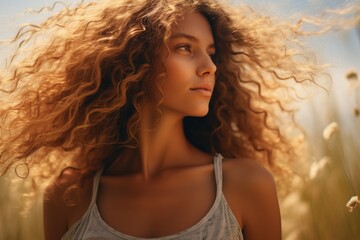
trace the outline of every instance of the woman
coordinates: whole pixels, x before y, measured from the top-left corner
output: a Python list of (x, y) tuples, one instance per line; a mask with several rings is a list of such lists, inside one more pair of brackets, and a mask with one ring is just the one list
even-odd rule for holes
[[(281, 126), (293, 126), (292, 115), (294, 110), (289, 107), (292, 98), (290, 84), (313, 80), (318, 70), (314, 63), (294, 60), (297, 54), (296, 29), (289, 25), (274, 24), (267, 18), (259, 16), (247, 8), (232, 9), (213, 0), (147, 0), (135, 1), (129, 0), (82, 3), (72, 9), (68, 8), (39, 25), (22, 29), (15, 40), (20, 43), (2, 78), (2, 90), (12, 96), (12, 102), (2, 107), (0, 114), (2, 120), (0, 153), (2, 168), (6, 171), (13, 165), (20, 176), (25, 168), (24, 177), (32, 178), (39, 185), (51, 179), (44, 198), (44, 217), (45, 239), (281, 239), (280, 215), (274, 178), (266, 168), (276, 169), (275, 160), (293, 158), (295, 149)], [(27, 47), (31, 49), (26, 56), (19, 51)], [(41, 37), (41, 44), (35, 41)]]

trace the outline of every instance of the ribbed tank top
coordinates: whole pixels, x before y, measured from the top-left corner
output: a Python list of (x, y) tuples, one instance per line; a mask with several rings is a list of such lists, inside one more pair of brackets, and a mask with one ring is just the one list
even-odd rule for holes
[(214, 168), (216, 183), (216, 195), (215, 200), (211, 208), (205, 216), (197, 223), (191, 227), (188, 228), (175, 234), (170, 235), (157, 238), (143, 238), (131, 236), (118, 231), (109, 226), (102, 218), (97, 207), (96, 200), (100, 177), (102, 171), (99, 171), (94, 178), (93, 189), (91, 202), (87, 210), (80, 220), (70, 227), (68, 231), (63, 235), (62, 240), (113, 240), (117, 239), (122, 240), (171, 240), (175, 239), (188, 240), (209, 240), (243, 240), (243, 235), (240, 227), (233, 213), (228, 204), (222, 191), (222, 156), (218, 154), (214, 156)]

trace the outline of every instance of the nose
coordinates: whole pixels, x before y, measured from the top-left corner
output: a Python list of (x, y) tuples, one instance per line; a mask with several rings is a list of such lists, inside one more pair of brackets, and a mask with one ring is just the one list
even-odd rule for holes
[(213, 76), (215, 73), (217, 69), (217, 68), (211, 57), (207, 54), (204, 54), (202, 58), (200, 59), (197, 71), (197, 74), (201, 77), (206, 77)]

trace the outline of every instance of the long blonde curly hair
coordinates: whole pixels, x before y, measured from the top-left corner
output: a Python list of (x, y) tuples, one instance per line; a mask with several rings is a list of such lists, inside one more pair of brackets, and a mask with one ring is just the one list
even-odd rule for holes
[(32, 178), (37, 183), (63, 174), (65, 170), (79, 171), (80, 178), (91, 175), (103, 165), (105, 161), (110, 161), (126, 147), (136, 147), (140, 116), (139, 104), (146, 94), (149, 86), (161, 91), (159, 83), (151, 77), (158, 50), (170, 36), (172, 25), (190, 11), (199, 12), (207, 19), (212, 29), (216, 47), (215, 63), (217, 67), (216, 82), (208, 113), (205, 117), (184, 117), (184, 129), (188, 141), (202, 151), (212, 154), (219, 153), (226, 157), (253, 158), (274, 169), (282, 159), (294, 159), (296, 147), (291, 139), (293, 133), (289, 130), (296, 126), (294, 119), (296, 107), (292, 104), (296, 98), (296, 84), (314, 83), (322, 68), (301, 54), (303, 50), (299, 41), (301, 23), (295, 24), (275, 23), (270, 18), (259, 15), (248, 7), (231, 7), (213, 0), (103, 0), (95, 2), (80, 3), (75, 7), (68, 7), (38, 25), (30, 25), (21, 29), (13, 41), (16, 46), (15, 52), (9, 59), (0, 76), (0, 171), (3, 175), (13, 167), (19, 176)]

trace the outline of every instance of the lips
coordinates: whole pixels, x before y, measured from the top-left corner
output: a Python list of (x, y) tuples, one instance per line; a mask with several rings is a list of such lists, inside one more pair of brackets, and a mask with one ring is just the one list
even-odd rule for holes
[(202, 84), (195, 86), (189, 89), (193, 91), (194, 91), (203, 95), (203, 96), (210, 97), (212, 92), (212, 85), (210, 84)]
[(190, 90), (202, 90), (212, 92), (212, 85), (210, 84), (200, 84), (202, 85), (198, 85), (194, 87), (190, 88)]

